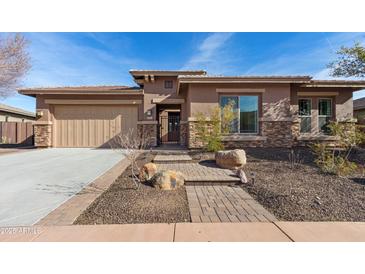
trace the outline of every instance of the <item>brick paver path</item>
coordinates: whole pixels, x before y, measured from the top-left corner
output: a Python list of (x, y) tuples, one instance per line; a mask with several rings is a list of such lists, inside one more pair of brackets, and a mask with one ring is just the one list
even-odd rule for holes
[(195, 163), (162, 163), (157, 165), (158, 170), (173, 170), (182, 172), (185, 176), (185, 181), (190, 182), (238, 182), (239, 180), (234, 171), (217, 167), (215, 164), (211, 163), (207, 164)]
[(168, 155), (158, 154), (160, 155), (156, 155), (154, 159), (154, 162), (158, 163), (159, 162), (168, 162), (166, 163), (173, 162), (187, 162), (192, 161), (192, 158), (188, 155)]
[(274, 215), (270, 213), (258, 203), (247, 193), (240, 187), (236, 186), (216, 185), (200, 186), (194, 185), (196, 186), (186, 186), (187, 195), (192, 222), (196, 223), (199, 222), (268, 222), (277, 221)]

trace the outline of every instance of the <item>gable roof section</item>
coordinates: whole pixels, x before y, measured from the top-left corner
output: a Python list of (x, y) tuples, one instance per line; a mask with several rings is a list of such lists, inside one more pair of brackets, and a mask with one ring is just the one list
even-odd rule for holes
[(206, 75), (206, 71), (204, 70), (142, 70), (132, 69), (128, 71), (130, 72), (129, 73), (135, 78), (139, 76), (151, 75), (158, 76), (170, 76), (189, 75)]
[(212, 75), (179, 75), (177, 80), (181, 83), (305, 83), (311, 80), (311, 76), (226, 76), (216, 75), (218, 76)]
[(67, 86), (63, 87), (47, 87), (27, 88), (23, 88), (18, 90), (18, 92), (24, 95), (27, 95), (35, 97), (35, 95), (40, 94), (74, 94), (97, 95), (136, 95), (143, 94), (143, 90), (137, 87), (121, 86), (72, 86), (68, 87)]
[(33, 118), (35, 118), (35, 113), (31, 112), (18, 108), (10, 106), (4, 104), (0, 104), (0, 110), (1, 112), (5, 112), (14, 114), (21, 115)]
[(358, 90), (365, 89), (365, 81), (363, 80), (312, 80), (308, 83), (306, 83), (301, 86), (306, 87), (331, 87), (346, 88), (350, 88), (355, 91)]
[(365, 109), (365, 97), (363, 98), (361, 98), (353, 101), (353, 106), (354, 110), (356, 110)]

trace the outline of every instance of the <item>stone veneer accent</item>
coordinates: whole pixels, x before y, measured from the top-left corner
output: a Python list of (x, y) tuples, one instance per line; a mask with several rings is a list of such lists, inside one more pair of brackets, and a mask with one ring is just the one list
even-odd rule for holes
[(52, 146), (52, 124), (48, 124), (44, 123), (46, 124), (34, 124), (34, 145), (37, 147), (48, 147)]
[(179, 141), (181, 146), (187, 146), (187, 142), (188, 128), (188, 122), (186, 121), (181, 121), (180, 124), (180, 137)]
[(141, 122), (138, 122), (137, 126), (138, 134), (145, 134), (145, 136), (148, 140), (149, 138), (149, 146), (157, 146), (157, 124), (145, 123)]
[(297, 134), (296, 130), (300, 128), (296, 126), (297, 122), (292, 120), (286, 120), (284, 121), (261, 121), (261, 135), (267, 137), (267, 140), (264, 146), (267, 147), (289, 147), (293, 146), (295, 138)]
[[(295, 141), (299, 135), (299, 120), (295, 119), (287, 119), (289, 120), (277, 121), (260, 121), (260, 135), (255, 136), (239, 135), (240, 134), (229, 136), (223, 138), (223, 143), (226, 148), (258, 147), (290, 147), (295, 145)], [(201, 148), (203, 144), (201, 140), (195, 131), (196, 121), (188, 121), (188, 127), (189, 131), (187, 135), (188, 139), (187, 147), (193, 149), (197, 148)], [(209, 122), (207, 122), (207, 126), (209, 127)]]

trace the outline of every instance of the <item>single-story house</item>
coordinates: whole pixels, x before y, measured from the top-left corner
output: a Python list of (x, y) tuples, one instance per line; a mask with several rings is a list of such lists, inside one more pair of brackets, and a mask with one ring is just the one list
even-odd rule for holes
[(365, 97), (363, 98), (359, 98), (361, 99), (354, 100), (353, 104), (354, 112), (354, 116), (358, 121), (360, 124), (364, 124), (365, 126)]
[(196, 116), (198, 112), (209, 115), (213, 107), (223, 106), (229, 102), (234, 102), (236, 117), (231, 129), (231, 133), (224, 136), (224, 142), (227, 147), (289, 147), (312, 141), (331, 141), (334, 137), (327, 134), (326, 126), (330, 119), (348, 123), (353, 117), (352, 93), (365, 88), (365, 81), (321, 80), (314, 80), (309, 76), (212, 76), (201, 70), (172, 71), (162, 70), (130, 70), (137, 87), (117, 86), (93, 86), (34, 88), (25, 88), (18, 90), (22, 94), (36, 97), (35, 145), (41, 147), (105, 147), (113, 136), (130, 128), (149, 133), (153, 146), (168, 143), (177, 143), (188, 148), (197, 148), (202, 145), (196, 133)]
[(35, 113), (30, 112), (22, 109), (10, 106), (4, 104), (0, 104), (0, 122), (30, 122), (35, 120)]

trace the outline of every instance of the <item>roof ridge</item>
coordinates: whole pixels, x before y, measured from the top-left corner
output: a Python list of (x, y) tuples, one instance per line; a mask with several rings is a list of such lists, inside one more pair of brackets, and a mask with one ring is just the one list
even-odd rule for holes
[(25, 115), (26, 116), (28, 116), (35, 117), (35, 113), (30, 111), (25, 110), (20, 108), (8, 105), (1, 103), (0, 104), (0, 111), (12, 112)]

